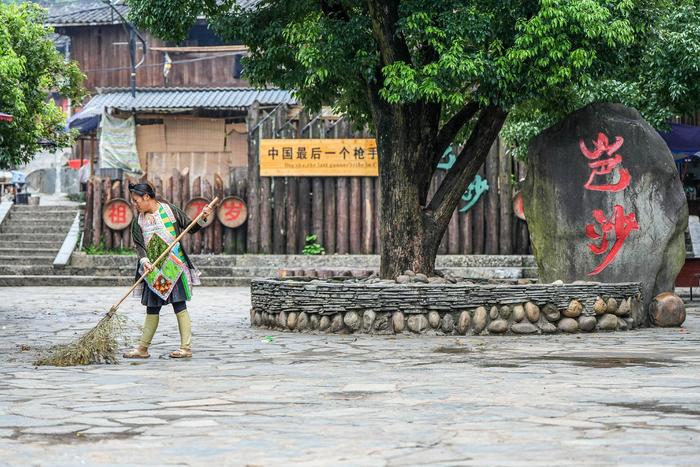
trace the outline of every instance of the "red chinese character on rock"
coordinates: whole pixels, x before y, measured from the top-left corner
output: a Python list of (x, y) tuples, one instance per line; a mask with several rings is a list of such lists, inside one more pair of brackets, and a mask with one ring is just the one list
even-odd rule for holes
[(591, 160), (599, 159), (605, 152), (610, 158), (595, 161), (588, 164), (592, 171), (590, 176), (584, 187), (589, 190), (599, 191), (616, 192), (622, 191), (629, 185), (631, 178), (629, 171), (621, 167), (618, 169), (619, 173), (619, 180), (613, 184), (594, 185), (593, 181), (596, 176), (610, 174), (622, 161), (622, 156), (619, 154), (613, 154), (624, 144), (624, 139), (620, 136), (616, 136), (615, 142), (610, 144), (607, 136), (603, 133), (599, 133), (596, 141), (593, 142), (595, 149), (591, 151), (587, 148), (583, 139), (578, 140), (581, 151), (585, 157)]
[(244, 206), (240, 201), (234, 199), (226, 202), (223, 206), (225, 210), (224, 216), (227, 221), (234, 221), (238, 219), (241, 214), (242, 210)]
[(122, 203), (117, 203), (110, 206), (109, 212), (108, 214), (111, 222), (116, 225), (122, 225), (128, 222), (126, 218), (127, 214), (127, 206)]
[(615, 205), (613, 209), (613, 215), (609, 221), (601, 210), (594, 210), (592, 213), (594, 218), (601, 228), (601, 233), (597, 232), (594, 224), (586, 224), (586, 236), (594, 241), (602, 238), (600, 245), (591, 244), (587, 245), (594, 254), (599, 255), (605, 253), (608, 249), (609, 244), (608, 237), (609, 232), (614, 231), (615, 240), (607, 255), (597, 268), (587, 275), (596, 275), (605, 269), (614, 259), (632, 230), (640, 230), (634, 213), (625, 214), (623, 206)]

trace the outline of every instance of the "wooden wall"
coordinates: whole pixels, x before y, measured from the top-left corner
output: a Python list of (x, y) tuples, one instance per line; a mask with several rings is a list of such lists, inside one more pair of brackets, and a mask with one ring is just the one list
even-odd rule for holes
[[(128, 36), (121, 25), (108, 25), (103, 26), (63, 28), (63, 33), (71, 37), (71, 58), (78, 62), (82, 71), (87, 75), (86, 86), (93, 94), (96, 87), (129, 87), (130, 61), (128, 47)], [(218, 87), (246, 86), (247, 82), (233, 78), (234, 55), (220, 54), (217, 58), (173, 64), (168, 77), (167, 86), (172, 87), (182, 86), (190, 87), (195, 86)], [(161, 87), (166, 85), (163, 73), (164, 52), (147, 51), (146, 59), (137, 72), (137, 87)], [(187, 53), (170, 53), (172, 61), (196, 59), (211, 56), (211, 54)], [(144, 36), (150, 47), (164, 46), (164, 42), (145, 33)], [(141, 57), (140, 44), (137, 59)]]

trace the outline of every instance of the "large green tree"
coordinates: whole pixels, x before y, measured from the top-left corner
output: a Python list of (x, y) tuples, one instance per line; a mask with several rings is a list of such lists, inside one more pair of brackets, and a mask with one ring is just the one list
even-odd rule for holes
[(58, 92), (64, 96), (75, 99), (82, 97), (82, 84), (84, 77), (75, 63), (67, 63), (62, 55), (58, 53), (52, 40), (52, 30), (42, 25), (46, 18), (45, 10), (32, 3), (16, 4), (0, 4), (0, 112), (11, 114), (14, 118), (12, 122), (0, 122), (0, 168), (6, 168), (29, 161), (39, 149), (41, 141), (50, 141), (59, 146), (68, 145), (72, 138), (64, 131), (65, 115), (49, 96), (49, 92)]
[[(695, 1), (633, 0), (378, 0), (262, 0), (258, 1), (130, 0), (132, 18), (143, 27), (167, 39), (181, 39), (198, 16), (205, 14), (222, 36), (243, 41), (250, 48), (244, 71), (253, 84), (273, 84), (296, 91), (303, 104), (315, 108), (331, 103), (358, 123), (369, 123), (376, 135), (380, 156), (382, 277), (394, 277), (406, 269), (432, 274), (438, 246), (467, 183), (473, 178), (505, 123), (507, 135), (523, 146), (533, 135), (565, 113), (595, 100), (613, 100), (634, 105), (655, 122), (662, 121), (676, 109), (694, 109), (699, 96), (698, 11)], [(432, 197), (428, 197), (430, 180), (445, 149), (453, 142), (462, 143), (456, 162)]]

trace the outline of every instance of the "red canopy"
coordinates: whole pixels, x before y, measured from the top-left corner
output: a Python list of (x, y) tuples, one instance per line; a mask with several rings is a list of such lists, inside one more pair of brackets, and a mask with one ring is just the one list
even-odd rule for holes
[(12, 121), (14, 117), (11, 115), (4, 113), (0, 112), (0, 121), (5, 121), (12, 122)]

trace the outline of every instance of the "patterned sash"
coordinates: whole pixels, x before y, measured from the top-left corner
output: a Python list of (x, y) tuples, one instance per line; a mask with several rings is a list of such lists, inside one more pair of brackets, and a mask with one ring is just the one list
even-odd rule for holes
[(158, 212), (150, 215), (139, 214), (138, 223), (142, 230), (148, 259), (154, 265), (154, 269), (146, 275), (145, 280), (148, 286), (153, 292), (164, 300), (169, 297), (181, 276), (187, 301), (191, 298), (191, 292), (192, 280), (190, 271), (186, 263), (185, 257), (179, 242), (173, 247), (168, 256), (155, 265), (154, 262), (175, 240), (177, 236), (174, 222), (175, 218), (168, 204), (160, 203)]

